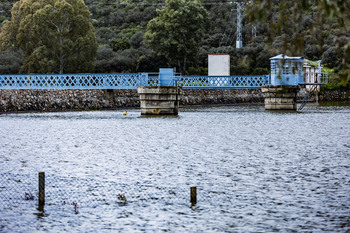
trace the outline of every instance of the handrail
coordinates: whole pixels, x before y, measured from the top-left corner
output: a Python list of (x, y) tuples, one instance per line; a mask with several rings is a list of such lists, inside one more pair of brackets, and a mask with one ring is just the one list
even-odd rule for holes
[(229, 89), (232, 88), (238, 89), (243, 88), (259, 88), (263, 85), (269, 84), (269, 75), (247, 76), (241, 76), (179, 76), (174, 78), (176, 85), (181, 87), (185, 89), (195, 89), (197, 88), (204, 89), (227, 88)]
[[(137, 89), (138, 86), (160, 86), (160, 80), (159, 73), (108, 73), (106, 74), (44, 74), (0, 75), (0, 89)], [(184, 88), (200, 89), (217, 88), (259, 88), (262, 86), (270, 83), (270, 75), (246, 76), (182, 76), (179, 74), (175, 74), (167, 85), (174, 86), (178, 86)]]
[(301, 111), (312, 96), (316, 90), (318, 86), (319, 85), (313, 85), (308, 93), (304, 98), (303, 102), (301, 104), (298, 109), (298, 111)]

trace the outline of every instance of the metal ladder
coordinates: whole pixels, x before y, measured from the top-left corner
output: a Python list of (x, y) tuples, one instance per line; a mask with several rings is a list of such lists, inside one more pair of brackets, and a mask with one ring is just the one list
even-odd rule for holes
[(303, 101), (300, 106), (299, 105), (298, 111), (302, 110), (312, 96), (315, 92), (317, 88), (317, 85), (314, 85), (312, 86), (310, 91), (308, 91), (308, 94), (304, 97)]

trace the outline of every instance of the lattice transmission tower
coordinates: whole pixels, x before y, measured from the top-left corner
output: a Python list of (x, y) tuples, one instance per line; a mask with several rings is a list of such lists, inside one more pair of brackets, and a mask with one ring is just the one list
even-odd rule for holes
[(256, 25), (253, 25), (252, 28), (252, 37), (255, 38), (256, 38)]
[(242, 48), (242, 8), (243, 2), (235, 2), (235, 3), (237, 6), (237, 25), (236, 42), (236, 48)]

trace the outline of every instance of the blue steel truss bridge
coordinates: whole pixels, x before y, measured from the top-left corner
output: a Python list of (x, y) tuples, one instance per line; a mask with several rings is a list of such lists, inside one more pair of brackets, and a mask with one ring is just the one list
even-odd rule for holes
[(4, 75), (0, 75), (0, 89), (136, 89), (140, 86), (177, 86), (186, 89), (208, 89), (223, 88), (232, 89), (251, 88), (249, 89), (260, 88), (262, 85), (271, 84), (270, 75), (246, 76), (185, 76), (178, 74), (171, 73), (163, 78), (162, 79), (161, 70), (160, 73), (132, 73), (127, 74), (121, 73), (115, 74), (111, 73), (105, 74), (32, 74), (14, 75), (10, 74)]

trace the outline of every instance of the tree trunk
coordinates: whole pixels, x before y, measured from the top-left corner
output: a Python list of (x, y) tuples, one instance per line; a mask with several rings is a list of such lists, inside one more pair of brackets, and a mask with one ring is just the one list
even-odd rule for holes
[(187, 57), (188, 56), (184, 55), (183, 68), (183, 72), (184, 76), (186, 72), (186, 67)]
[(60, 35), (60, 43), (59, 48), (60, 52), (59, 59), (60, 65), (60, 69), (59, 73), (62, 74), (63, 74), (64, 68), (64, 56), (63, 52), (64, 54), (63, 49), (63, 37), (64, 36)]
[(178, 64), (179, 72), (182, 73), (182, 67), (180, 61), (180, 59), (177, 60)]

